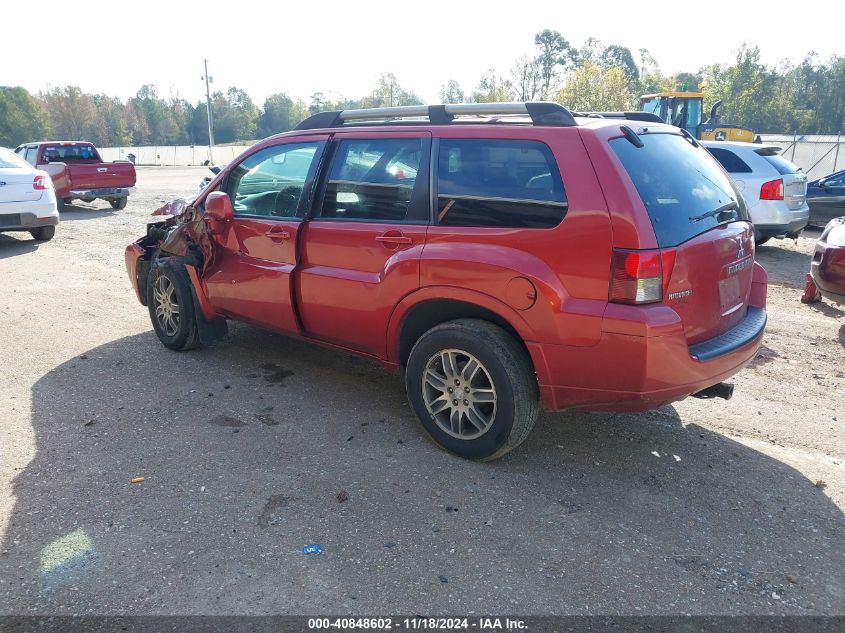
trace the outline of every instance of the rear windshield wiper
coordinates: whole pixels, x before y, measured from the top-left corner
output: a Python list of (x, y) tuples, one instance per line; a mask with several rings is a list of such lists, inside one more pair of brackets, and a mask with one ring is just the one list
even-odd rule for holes
[(690, 216), (689, 220), (693, 222), (697, 222), (712, 216), (716, 216), (729, 211), (738, 211), (739, 207), (737, 201), (731, 201), (703, 214), (696, 216)]

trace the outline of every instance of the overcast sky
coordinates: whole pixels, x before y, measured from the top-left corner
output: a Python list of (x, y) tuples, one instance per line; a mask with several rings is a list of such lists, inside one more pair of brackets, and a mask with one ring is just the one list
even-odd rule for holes
[(178, 96), (194, 101), (204, 97), (203, 58), (207, 56), (214, 90), (238, 85), (260, 105), (268, 94), (281, 91), (306, 99), (314, 92), (357, 98), (371, 91), (381, 72), (393, 72), (402, 86), (414, 91), (426, 101), (436, 103), (441, 84), (454, 77), (468, 93), (490, 66), (507, 75), (516, 58), (533, 49), (533, 35), (544, 27), (560, 31), (574, 46), (581, 46), (588, 37), (629, 47), (636, 57), (638, 48), (648, 48), (665, 73), (697, 69), (706, 63), (730, 61), (743, 39), (760, 47), (764, 63), (775, 64), (786, 58), (798, 62), (812, 49), (823, 59), (834, 53), (845, 54), (845, 2), (833, 0), (787, 3), (712, 0), (644, 3), (634, 2), (469, 2), (429, 0), (425, 2), (337, 2), (326, 0), (217, 2), (96, 0), (73, 2), (49, 0), (36, 4), (7, 0), (0, 16), (6, 38), (4, 59), (0, 67), (0, 85), (21, 85), (34, 93), (52, 86), (77, 85), (86, 91), (128, 98), (145, 82), (157, 85), (162, 96)]

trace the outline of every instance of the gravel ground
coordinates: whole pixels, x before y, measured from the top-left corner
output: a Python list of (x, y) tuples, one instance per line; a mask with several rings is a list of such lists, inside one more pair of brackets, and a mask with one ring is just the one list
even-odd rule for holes
[[(172, 353), (160, 345), (125, 276), (122, 248), (143, 232), (150, 211), (176, 195), (190, 194), (206, 171), (199, 168), (140, 168), (138, 191), (123, 212), (100, 203), (76, 205), (64, 215), (53, 242), (37, 245), (25, 233), (0, 236), (0, 614), (520, 613), (525, 614), (845, 614), (845, 432), (843, 426), (845, 310), (827, 303), (805, 306), (798, 301), (815, 236), (771, 243), (757, 252), (770, 274), (769, 325), (763, 348), (752, 366), (738, 375), (731, 403), (690, 399), (650, 413), (623, 415), (578, 413), (545, 414), (523, 447), (494, 464), (476, 464), (453, 458), (428, 442), (406, 403), (401, 380), (366, 362), (247, 326), (234, 325), (227, 339), (192, 353)], [(323, 554), (305, 556), (303, 546), (320, 543)]]

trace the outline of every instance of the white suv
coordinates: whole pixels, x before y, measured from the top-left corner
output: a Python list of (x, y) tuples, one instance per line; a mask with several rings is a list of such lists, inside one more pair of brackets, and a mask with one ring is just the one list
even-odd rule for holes
[(732, 177), (744, 198), (755, 229), (755, 239), (758, 246), (773, 237), (796, 237), (809, 222), (809, 207), (806, 201), (807, 177), (797, 166), (779, 155), (781, 148), (775, 146), (741, 142), (706, 141), (702, 143)]

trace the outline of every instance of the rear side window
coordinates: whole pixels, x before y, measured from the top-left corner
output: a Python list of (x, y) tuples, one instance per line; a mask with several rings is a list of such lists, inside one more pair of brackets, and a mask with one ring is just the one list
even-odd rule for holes
[(737, 155), (728, 149), (707, 147), (708, 150), (729, 173), (752, 173), (751, 167)]
[(777, 170), (779, 174), (783, 175), (796, 173), (800, 171), (798, 167), (786, 159), (779, 155), (771, 154), (767, 154), (762, 156), (765, 160)]
[(449, 226), (465, 226), (551, 228), (560, 223), (567, 211), (567, 203), (559, 171), (551, 150), (543, 142), (527, 140), (459, 139), (441, 139), (438, 157), (438, 224)]
[(35, 166), (37, 161), (37, 147), (30, 147), (26, 149), (25, 159), (30, 165)]
[(422, 154), (422, 142), (420, 138), (399, 139), (344, 140), (339, 143), (330, 170), (320, 214), (320, 218), (367, 221), (400, 222), (405, 220), (409, 209)]
[(637, 147), (625, 138), (611, 139), (610, 144), (633, 182), (648, 213), (660, 247), (676, 246), (719, 225), (719, 216), (700, 217), (727, 203), (734, 202), (739, 206), (738, 217), (745, 221), (749, 220), (743, 200), (728, 177), (704, 148), (694, 146), (680, 135), (667, 133), (651, 133), (639, 135), (644, 147)]

